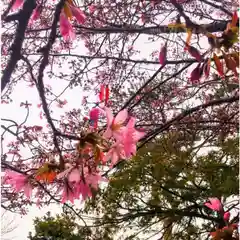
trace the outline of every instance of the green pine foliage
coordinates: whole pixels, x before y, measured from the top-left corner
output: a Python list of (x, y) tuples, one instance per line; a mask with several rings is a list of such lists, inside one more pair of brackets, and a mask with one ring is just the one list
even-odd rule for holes
[(34, 221), (35, 230), (35, 234), (36, 235), (32, 236), (31, 232), (29, 238), (31, 240), (80, 240), (85, 238), (81, 238), (79, 225), (76, 223), (76, 219), (72, 216), (71, 217), (67, 215), (63, 214), (52, 217), (49, 211), (43, 218), (36, 218)]
[[(209, 197), (225, 198), (238, 196), (238, 164), (239, 152), (238, 143), (239, 139), (228, 139), (224, 141), (214, 141), (214, 149), (212, 146), (213, 142), (205, 141), (197, 144), (196, 139), (181, 140), (182, 136), (175, 133), (161, 138), (154, 144), (152, 143), (145, 147), (139, 150), (137, 155), (131, 160), (122, 164), (113, 175), (107, 188), (101, 192), (93, 199), (89, 200), (85, 209), (86, 213), (90, 213), (96, 209), (101, 217), (95, 224), (102, 225), (102, 231), (107, 228), (107, 233), (113, 238), (114, 235), (124, 233), (129, 235), (129, 239), (136, 239), (140, 236), (145, 239), (153, 234), (160, 236), (165, 233), (171, 236), (165, 239), (208, 239), (210, 231), (223, 224), (222, 218), (203, 205)], [(166, 221), (171, 223), (166, 225)]]

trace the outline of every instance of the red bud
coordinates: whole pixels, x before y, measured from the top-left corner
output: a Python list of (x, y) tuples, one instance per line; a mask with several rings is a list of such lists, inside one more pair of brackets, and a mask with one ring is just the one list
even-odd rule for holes
[(107, 104), (109, 97), (109, 89), (108, 85), (106, 85), (105, 92), (105, 106)]
[(190, 80), (192, 84), (196, 84), (200, 83), (200, 79), (202, 75), (203, 71), (203, 66), (202, 68), (201, 64), (198, 64), (196, 68), (192, 71), (190, 76)]
[(159, 63), (162, 65), (164, 65), (166, 61), (167, 52), (167, 48), (166, 43), (161, 49), (159, 55)]
[(224, 74), (223, 65), (221, 61), (215, 53), (214, 52), (213, 58), (218, 72), (221, 77), (224, 77)]
[(187, 49), (191, 56), (193, 56), (196, 60), (200, 62), (201, 60), (202, 62), (202, 56), (198, 50), (194, 47), (193, 46), (189, 46)]
[(104, 89), (105, 89), (104, 85), (101, 85), (100, 90), (99, 97), (100, 101), (103, 101), (104, 99)]

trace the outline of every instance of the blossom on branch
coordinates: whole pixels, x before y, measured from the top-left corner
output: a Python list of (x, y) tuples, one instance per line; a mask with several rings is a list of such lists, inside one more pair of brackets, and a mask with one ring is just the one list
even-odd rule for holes
[(15, 1), (11, 9), (14, 10), (16, 10), (22, 6), (24, 2), (23, 0), (15, 0)]
[(116, 138), (121, 137), (122, 134), (124, 129), (123, 123), (127, 120), (128, 116), (128, 113), (126, 109), (123, 110), (119, 112), (116, 116), (117, 117), (113, 117), (113, 115), (110, 109), (106, 107), (105, 108), (107, 119), (107, 129), (103, 135), (103, 137), (104, 137), (108, 139), (112, 137), (112, 136)]
[(8, 170), (6, 170), (3, 182), (4, 182), (7, 184), (13, 185), (12, 186), (16, 192), (20, 192), (22, 189), (27, 198), (30, 198), (32, 191), (32, 185), (30, 184), (28, 176), (14, 171)]
[(209, 198), (209, 202), (206, 202), (204, 205), (209, 208), (215, 211), (221, 211), (222, 209), (222, 205), (221, 201), (217, 198)]
[(63, 12), (60, 15), (60, 30), (61, 34), (63, 37), (65, 41), (74, 40), (76, 36), (75, 37), (75, 33), (71, 24)]

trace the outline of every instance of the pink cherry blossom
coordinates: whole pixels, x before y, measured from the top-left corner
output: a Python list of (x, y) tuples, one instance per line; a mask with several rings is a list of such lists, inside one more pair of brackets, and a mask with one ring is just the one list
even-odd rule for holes
[(67, 169), (63, 172), (59, 174), (58, 174), (57, 178), (59, 179), (64, 178), (67, 180), (67, 184), (64, 185), (62, 195), (62, 203), (69, 201), (73, 203), (75, 199), (80, 199), (81, 196), (84, 201), (87, 197), (92, 197), (91, 187), (97, 190), (100, 181), (105, 181), (107, 180), (97, 173), (99, 172), (89, 173), (88, 168), (84, 168), (83, 175), (80, 174), (82, 173), (79, 168), (69, 165)]
[(70, 201), (73, 205), (74, 203), (74, 199), (76, 199), (76, 191), (74, 191), (74, 189), (69, 186), (65, 185), (63, 188), (62, 197), (61, 202), (64, 203), (68, 201)]
[(142, 23), (145, 23), (147, 19), (146, 15), (145, 14), (141, 14), (141, 19)]
[(121, 158), (124, 159), (126, 158), (123, 146), (124, 145), (119, 142), (116, 142), (111, 148), (106, 155), (104, 159), (105, 162), (109, 161), (111, 158), (111, 163), (110, 167), (113, 167)]
[(209, 198), (209, 202), (204, 203), (204, 205), (213, 210), (214, 211), (221, 211), (222, 209), (222, 205), (221, 201), (217, 198)]
[(92, 196), (92, 193), (90, 188), (89, 185), (85, 184), (82, 180), (76, 187), (76, 190), (79, 197), (81, 196), (83, 201), (84, 200), (87, 198)]
[(65, 182), (62, 193), (62, 198), (61, 202), (64, 203), (68, 201), (72, 202), (73, 204), (75, 199), (79, 199), (80, 191), (79, 187), (81, 179), (80, 172), (78, 168), (74, 167), (69, 164), (69, 166), (64, 166), (69, 168), (57, 175), (57, 179), (59, 179), (66, 178), (64, 179), (68, 181), (66, 182)]
[(38, 5), (34, 10), (32, 14), (31, 18), (29, 22), (30, 25), (34, 23), (33, 22), (37, 20), (40, 16), (40, 5)]
[(95, 12), (96, 8), (96, 6), (92, 4), (93, 5), (88, 6), (90, 7), (88, 8), (90, 13), (93, 14)]
[(65, 170), (64, 171), (59, 173), (56, 177), (58, 179), (60, 179), (67, 178), (70, 173), (74, 168), (71, 164), (65, 164)]
[(23, 0), (15, 0), (15, 1), (11, 9), (14, 10), (16, 10), (22, 6), (24, 2)]
[[(86, 170), (84, 176), (85, 176), (85, 180), (86, 184), (87, 184), (93, 188), (97, 190), (100, 182), (106, 182), (107, 180), (107, 179), (101, 176), (98, 172), (98, 171), (90, 173), (88, 173), (90, 172), (86, 173)], [(86, 167), (85, 169), (87, 169)]]
[(100, 110), (99, 108), (93, 108), (92, 110), (91, 108), (90, 114), (89, 112), (90, 118), (91, 120), (96, 121), (97, 121), (99, 116)]
[(107, 139), (112, 137), (118, 138), (122, 133), (124, 129), (123, 123), (125, 122), (128, 116), (128, 113), (126, 109), (123, 110), (118, 113), (116, 117), (113, 117), (113, 115), (110, 109), (106, 107), (105, 108), (107, 119), (107, 129), (105, 133), (104, 132), (103, 137), (107, 138)]
[(67, 41), (75, 39), (76, 36), (75, 35), (73, 28), (71, 24), (63, 12), (60, 15), (60, 32), (63, 37), (65, 41)]
[(91, 110), (89, 114), (90, 118), (90, 120), (94, 126), (96, 129), (98, 125), (98, 121), (100, 114), (104, 114), (104, 111), (99, 108), (95, 108), (91, 109)]
[(77, 168), (73, 168), (70, 172), (68, 176), (68, 181), (71, 182), (76, 183), (80, 182), (81, 178), (79, 169)]
[(32, 190), (32, 188), (31, 184), (30, 184), (27, 176), (20, 173), (18, 173), (14, 171), (6, 170), (8, 171), (5, 171), (4, 181), (6, 184), (10, 184), (14, 188), (16, 192), (21, 192), (19, 191), (23, 190), (27, 198), (30, 198)]
[(84, 24), (86, 19), (86, 17), (82, 10), (81, 10), (78, 8), (72, 5), (69, 5), (73, 15), (75, 17), (79, 24)]
[(200, 82), (200, 81), (202, 74), (201, 64), (198, 64), (196, 68), (191, 72), (190, 77), (189, 79), (192, 84), (199, 84)]
[(132, 156), (136, 154), (136, 146), (137, 142), (146, 134), (143, 132), (137, 131), (134, 126), (135, 126), (136, 119), (132, 117), (131, 117), (124, 131), (124, 135), (123, 142), (124, 146), (125, 154), (127, 158)]

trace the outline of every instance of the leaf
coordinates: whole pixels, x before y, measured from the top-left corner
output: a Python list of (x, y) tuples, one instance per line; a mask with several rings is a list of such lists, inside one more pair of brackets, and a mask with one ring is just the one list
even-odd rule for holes
[(96, 162), (99, 162), (101, 155), (101, 151), (99, 147), (95, 147), (94, 150), (94, 158)]
[(223, 55), (225, 62), (226, 66), (229, 70), (233, 71), (235, 76), (237, 77), (238, 75), (236, 68), (237, 68), (237, 65), (234, 59), (229, 55), (226, 55), (223, 51)]
[(233, 45), (234, 44), (238, 42), (238, 28), (236, 27), (232, 27), (227, 30), (225, 30), (221, 38), (220, 37), (221, 41), (220, 41), (223, 46), (227, 49), (231, 48)]
[(207, 33), (206, 35), (208, 38), (208, 42), (212, 48), (218, 47), (218, 44), (216, 36), (211, 33)]
[(44, 165), (37, 170), (37, 175), (39, 175), (49, 171), (49, 167), (48, 163), (45, 163)]
[(224, 77), (223, 65), (222, 64), (220, 60), (214, 52), (213, 59), (214, 61), (218, 72), (220, 76)]
[(233, 14), (231, 23), (231, 27), (235, 27), (237, 24), (238, 20), (238, 16), (236, 10)]
[(204, 63), (204, 65), (203, 70), (206, 78), (208, 78), (209, 77), (210, 69), (211, 60), (209, 58), (208, 61)]
[(192, 71), (190, 76), (190, 80), (192, 84), (196, 84), (200, 83), (200, 79), (203, 73), (203, 64), (201, 67), (201, 63), (199, 63), (196, 68)]
[(64, 5), (64, 12), (68, 19), (69, 18), (71, 20), (73, 16), (71, 10), (66, 2)]
[(237, 52), (229, 54), (234, 58), (234, 59), (236, 63), (238, 69), (239, 67), (239, 52)]
[(168, 28), (174, 28), (172, 29), (176, 28), (174, 29), (179, 28), (186, 28), (186, 25), (181, 23), (180, 24), (178, 23), (170, 23), (169, 25), (168, 23)]
[(187, 37), (185, 46), (184, 50), (188, 50), (190, 45), (190, 41), (192, 36), (192, 32), (189, 28), (187, 31)]
[(194, 47), (192, 46), (188, 46), (188, 48), (187, 49), (191, 56), (193, 56), (196, 60), (200, 62), (201, 61), (203, 60), (202, 56), (198, 50)]
[(42, 167), (38, 169), (36, 174), (35, 179), (39, 181), (42, 180), (49, 183), (53, 182), (53, 181), (55, 178), (57, 174), (56, 172), (50, 170), (49, 168), (49, 164), (47, 163), (45, 163)]

